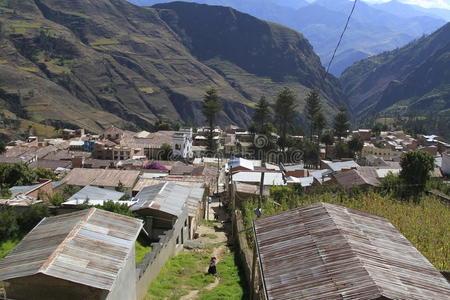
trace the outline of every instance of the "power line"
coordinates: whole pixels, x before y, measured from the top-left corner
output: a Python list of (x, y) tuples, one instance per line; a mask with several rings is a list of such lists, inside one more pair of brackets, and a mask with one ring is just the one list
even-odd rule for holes
[(334, 51), (331, 59), (330, 60), (323, 78), (323, 82), (325, 81), (328, 74), (333, 61), (336, 55), (338, 49), (342, 41), (344, 35), (347, 30), (352, 16), (356, 7), (357, 1), (359, 0), (354, 0), (354, 2), (350, 13), (348, 17), (344, 28), (342, 32), (338, 42)]

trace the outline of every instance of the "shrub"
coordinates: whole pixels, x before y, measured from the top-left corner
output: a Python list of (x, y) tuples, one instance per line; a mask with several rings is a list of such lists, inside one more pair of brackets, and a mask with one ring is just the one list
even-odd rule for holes
[(17, 218), (16, 214), (14, 210), (7, 208), (9, 209), (0, 209), (0, 242), (2, 242), (7, 240), (16, 238), (19, 232), (19, 226), (17, 222)]

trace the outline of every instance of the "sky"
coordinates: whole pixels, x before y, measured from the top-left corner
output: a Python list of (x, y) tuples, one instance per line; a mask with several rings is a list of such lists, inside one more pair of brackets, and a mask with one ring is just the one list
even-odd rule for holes
[[(430, 7), (443, 8), (450, 9), (450, 0), (399, 0), (402, 2), (410, 4), (418, 5), (423, 7), (432, 8)], [(388, 2), (391, 0), (363, 0), (363, 1), (371, 3), (379, 3)]]
[[(421, 6), (427, 8), (442, 8), (449, 9), (450, 11), (450, 0), (397, 0), (404, 3), (406, 3)], [(390, 0), (362, 0), (362, 1), (370, 3), (382, 3), (392, 1)], [(309, 2), (314, 2), (314, 0), (306, 0)]]

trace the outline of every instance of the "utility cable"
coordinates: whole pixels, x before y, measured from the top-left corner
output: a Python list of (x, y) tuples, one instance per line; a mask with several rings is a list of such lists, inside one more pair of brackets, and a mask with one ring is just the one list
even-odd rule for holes
[(324, 83), (331, 67), (333, 61), (339, 48), (345, 33), (347, 31), (350, 21), (355, 10), (356, 6), (358, 0), (354, 0), (354, 2), (350, 13), (348, 17), (344, 28), (341, 34), (338, 42), (331, 58), (327, 67), (326, 72), (323, 77), (323, 81)]

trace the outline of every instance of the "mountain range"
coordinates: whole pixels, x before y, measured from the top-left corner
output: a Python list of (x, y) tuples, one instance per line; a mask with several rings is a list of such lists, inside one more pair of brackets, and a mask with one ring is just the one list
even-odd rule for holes
[(172, 3), (149, 8), (139, 7), (122, 0), (75, 0), (71, 1), (51, 0), (0, 0), (0, 133), (12, 135), (32, 128), (46, 136), (53, 128), (80, 126), (96, 133), (111, 124), (130, 129), (143, 128), (150, 129), (157, 120), (197, 125), (204, 124), (201, 109), (202, 98), (207, 88), (214, 87), (218, 89), (223, 103), (223, 111), (218, 118), (221, 124), (248, 125), (255, 102), (263, 95), (273, 100), (283, 87), (288, 86), (298, 95), (298, 121), (301, 122), (305, 96), (311, 88), (319, 88), (323, 97), (325, 112), (331, 117), (338, 106), (345, 104), (338, 80), (332, 76), (322, 81), (325, 70), (310, 44), (300, 33), (282, 26), (267, 22), (229, 8), (188, 3)]
[(398, 120), (406, 119), (413, 120), (427, 131), (450, 138), (450, 22), (431, 35), (419, 39), (401, 48), (368, 58), (356, 63), (345, 71), (340, 79), (345, 93), (348, 97), (349, 104), (360, 120), (371, 120), (382, 117)]
[[(446, 23), (445, 19), (450, 20), (450, 10), (438, 9), (423, 9), (416, 6), (404, 4), (396, 1), (376, 5), (372, 5), (359, 1), (349, 27), (330, 70), (332, 74), (338, 76), (353, 63), (361, 59), (403, 46), (422, 35), (431, 33)], [(314, 48), (315, 52), (319, 55), (324, 66), (328, 65), (352, 6), (352, 2), (347, 0), (317, 0), (311, 3), (305, 1), (263, 0), (189, 0), (198, 3), (231, 7), (259, 18), (287, 26), (300, 32), (310, 41)], [(139, 5), (152, 5), (162, 2), (170, 2), (170, 0), (128, 0)], [(402, 15), (402, 11), (409, 12)]]

